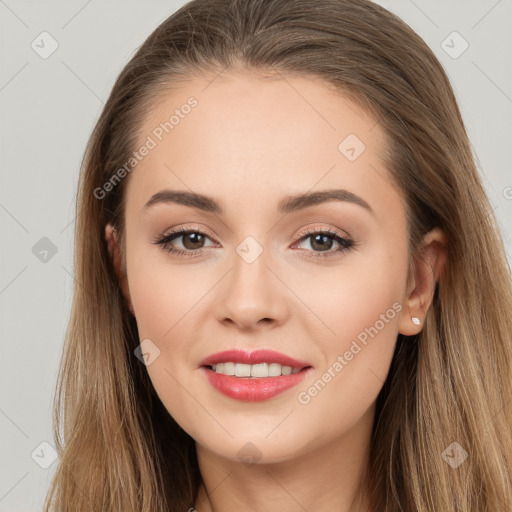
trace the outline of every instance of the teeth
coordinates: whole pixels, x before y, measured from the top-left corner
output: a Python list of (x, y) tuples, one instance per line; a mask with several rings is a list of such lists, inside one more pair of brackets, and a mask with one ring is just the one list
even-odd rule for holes
[(235, 363), (231, 362), (225, 362), (227, 363), (223, 363), (223, 373), (226, 375), (235, 375)]
[(251, 377), (255, 378), (268, 377), (274, 377), (298, 373), (302, 368), (293, 368), (289, 366), (283, 366), (277, 363), (261, 363), (252, 365), (240, 363), (229, 362), (225, 362), (212, 365), (212, 371), (226, 375), (233, 375), (246, 378)]
[(251, 365), (246, 364), (236, 363), (235, 366), (235, 376), (240, 377), (250, 377), (251, 373)]
[(252, 377), (268, 377), (269, 375), (269, 367), (268, 363), (263, 363), (259, 364), (251, 365), (250, 373)]

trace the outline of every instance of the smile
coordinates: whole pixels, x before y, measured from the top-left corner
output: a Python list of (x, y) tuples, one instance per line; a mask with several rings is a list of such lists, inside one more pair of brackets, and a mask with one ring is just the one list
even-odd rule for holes
[(216, 353), (201, 361), (200, 367), (209, 383), (213, 388), (229, 398), (249, 402), (266, 400), (284, 392), (299, 384), (313, 368), (309, 363), (297, 360), (283, 354), (269, 350), (258, 350), (250, 352), (238, 349)]

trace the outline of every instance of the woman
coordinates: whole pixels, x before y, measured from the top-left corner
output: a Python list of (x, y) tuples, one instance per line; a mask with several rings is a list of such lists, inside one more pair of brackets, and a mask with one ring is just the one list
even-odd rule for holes
[(323, 510), (387, 512), (463, 512), (512, 510), (512, 376), (511, 372), (512, 290), (509, 269), (493, 213), (478, 176), (464, 124), (446, 73), (424, 41), (396, 16), (367, 0), (193, 0), (162, 23), (148, 38), (119, 76), (88, 144), (80, 178), (77, 207), (75, 275), (77, 282), (59, 381), (54, 428), (60, 461), (44, 510), (135, 510), (140, 511)]

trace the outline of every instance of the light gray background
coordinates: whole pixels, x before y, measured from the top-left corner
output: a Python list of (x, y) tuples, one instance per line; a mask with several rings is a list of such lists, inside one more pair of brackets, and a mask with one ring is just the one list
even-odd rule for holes
[[(73, 253), (74, 205), (79, 166), (88, 137), (118, 73), (136, 49), (158, 24), (185, 2), (154, 0), (150, 2), (104, 0), (42, 1), (0, 0), (0, 160), (1, 172), (0, 205), (1, 240), (0, 283), (1, 338), (0, 377), (0, 512), (39, 511), (57, 460), (45, 470), (39, 464), (51, 461), (51, 448), (45, 442), (54, 447), (51, 408), (65, 329), (69, 317), (73, 279)], [(486, 189), (499, 220), (510, 262), (512, 253), (512, 143), (512, 0), (435, 0), (380, 0), (380, 4), (397, 14), (422, 36), (442, 62), (454, 86)], [(30, 45), (44, 30), (58, 42), (58, 49), (46, 59), (41, 58)], [(56, 246), (56, 254), (49, 253), (45, 263), (35, 256), (33, 248), (45, 236)], [(460, 50), (462, 41), (446, 37), (456, 30), (469, 44), (469, 48), (456, 59), (446, 53), (441, 44), (452, 46), (451, 53)]]

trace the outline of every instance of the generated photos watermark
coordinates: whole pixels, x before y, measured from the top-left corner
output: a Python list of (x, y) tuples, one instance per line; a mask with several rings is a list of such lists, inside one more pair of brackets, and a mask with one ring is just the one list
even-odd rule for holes
[(369, 338), (373, 339), (385, 326), (391, 320), (402, 310), (402, 304), (396, 301), (385, 313), (380, 314), (379, 319), (371, 326), (366, 328), (358, 334), (355, 340), (352, 340), (349, 350), (345, 351), (343, 355), (338, 355), (336, 359), (315, 383), (306, 390), (299, 393), (298, 398), (299, 403), (306, 405), (324, 389), (328, 383), (332, 381), (349, 363), (368, 344)]
[(145, 142), (135, 151), (132, 154), (116, 172), (100, 187), (95, 188), (93, 194), (96, 199), (102, 200), (155, 148), (164, 138), (168, 134), (198, 105), (198, 101), (192, 96), (179, 108), (175, 109), (173, 113), (168, 120), (161, 123), (152, 130), (151, 134), (147, 136)]

